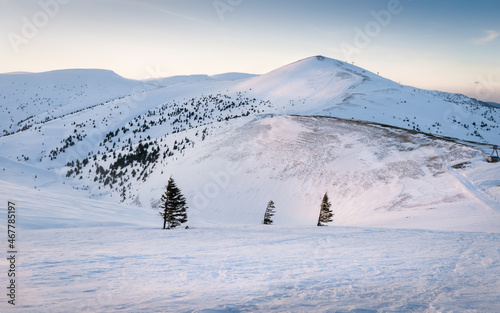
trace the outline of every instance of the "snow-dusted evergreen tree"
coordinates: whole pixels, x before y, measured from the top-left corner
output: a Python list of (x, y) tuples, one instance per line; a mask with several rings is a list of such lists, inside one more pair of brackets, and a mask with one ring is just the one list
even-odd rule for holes
[(331, 208), (331, 204), (328, 197), (327, 193), (325, 193), (321, 205), (321, 207), (317, 226), (326, 226), (322, 223), (328, 223), (333, 221), (333, 214), (330, 208)]
[(187, 210), (186, 199), (182, 194), (180, 190), (175, 183), (172, 177), (170, 177), (166, 189), (165, 193), (162, 195), (160, 208), (164, 209), (160, 214), (163, 219), (163, 229), (167, 229), (174, 228), (182, 224), (187, 222)]
[(275, 212), (274, 208), (275, 209), (274, 203), (271, 199), (271, 201), (269, 201), (265, 212), (264, 219), (262, 223), (266, 225), (269, 225), (273, 223), (272, 216), (274, 216)]

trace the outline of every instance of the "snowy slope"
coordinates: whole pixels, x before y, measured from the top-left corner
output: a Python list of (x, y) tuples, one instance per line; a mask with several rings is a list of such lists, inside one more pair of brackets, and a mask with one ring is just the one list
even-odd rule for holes
[(0, 74), (0, 131), (1, 135), (18, 131), (32, 126), (39, 123), (48, 121), (82, 109), (121, 97), (143, 92), (155, 88), (148, 83), (124, 79), (112, 71), (92, 69), (76, 69), (74, 70), (62, 70), (40, 73), (22, 73)]
[[(403, 130), (359, 122), (322, 117), (264, 116), (240, 118), (213, 124), (203, 133), (197, 129), (173, 134), (157, 139), (146, 140), (141, 143), (96, 157), (89, 157), (72, 165), (50, 171), (4, 158), (0, 160), (7, 181), (44, 191), (61, 192), (72, 190), (81, 196), (128, 204), (158, 210), (158, 200), (170, 175), (175, 178), (188, 199), (190, 221), (195, 225), (220, 224), (257, 224), (261, 222), (267, 201), (273, 200), (278, 208), (274, 223), (281, 225), (314, 225), (317, 219), (319, 204), (324, 193), (328, 192), (335, 212), (334, 225), (460, 230), (497, 232), (500, 221), (499, 180), (494, 176), (499, 164), (488, 164), (480, 151), (470, 147)], [(143, 158), (139, 158), (139, 146), (147, 147), (143, 150)], [(457, 166), (465, 162), (470, 164)]]
[[(345, 225), (405, 225), (412, 227), (436, 228), (440, 222), (430, 225), (420, 215), (437, 214), (438, 220), (445, 219), (449, 228), (475, 229), (490, 216), (486, 209), (496, 207), (499, 200), (481, 201), (481, 187), (471, 192), (479, 174), (485, 172), (480, 151), (415, 133), (369, 125), (360, 121), (367, 121), (465, 140), (488, 142), (498, 137), (497, 110), (464, 96), (421, 90), (401, 85), (349, 64), (319, 56), (298, 61), (260, 76), (229, 73), (211, 77), (204, 75), (179, 76), (140, 83), (139, 92), (133, 93), (138, 82), (126, 80), (109, 71), (85, 70), (60, 71), (38, 74), (5, 74), (1, 86), (20, 85), (18, 92), (9, 96), (10, 106), (19, 102), (16, 97), (22, 97), (28, 104), (22, 113), (35, 116), (20, 124), (25, 129), (0, 138), (1, 162), (15, 162), (14, 169), (26, 165), (30, 176), (23, 175), (6, 177), (24, 186), (65, 190), (67, 186), (88, 197), (154, 207), (167, 177), (172, 174), (184, 185), (198, 223), (254, 223), (259, 221), (262, 209), (271, 198), (287, 208), (276, 221), (283, 224), (312, 224), (317, 212), (309, 210), (327, 190), (332, 196), (334, 206), (339, 208), (335, 222)], [(230, 162), (240, 165), (244, 175), (233, 175), (238, 182), (222, 193), (211, 185), (214, 179), (208, 174), (224, 172)], [(459, 216), (466, 216), (469, 208), (482, 208), (476, 218), (463, 221), (450, 219), (450, 210), (458, 203), (463, 211)], [(474, 160), (471, 179), (456, 175), (453, 163)], [(44, 106), (36, 99), (29, 102), (27, 97), (39, 89), (52, 98)], [(55, 176), (41, 183), (35, 172), (38, 170)], [(53, 103), (65, 97), (73, 100), (59, 107), (54, 114)], [(328, 119), (315, 116), (336, 116), (359, 121)], [(201, 202), (210, 203), (210, 210), (196, 208)], [(241, 213), (236, 215), (227, 211), (234, 207)], [(491, 190), (497, 185), (495, 178), (490, 180)], [(208, 192), (210, 200), (196, 195)], [(48, 85), (59, 90), (70, 90), (57, 94)], [(33, 82), (31, 89), (21, 81)], [(412, 208), (415, 214), (407, 214)]]
[[(334, 225), (345, 225), (486, 231), (496, 231), (500, 222), (500, 204), (497, 190), (500, 182), (490, 171), (498, 168), (498, 165), (485, 164), (480, 152), (466, 146), (400, 130), (344, 120), (316, 117), (276, 116), (241, 119), (242, 125), (230, 124), (217, 131), (201, 144), (185, 151), (183, 158), (162, 166), (152, 173), (144, 184), (139, 185), (136, 200), (148, 207), (158, 198), (169, 175), (175, 177), (189, 199), (193, 223), (238, 224), (256, 224), (261, 221), (267, 201), (274, 200), (276, 207), (275, 223), (283, 225), (314, 225), (317, 220), (318, 210), (323, 194), (328, 191), (335, 212)], [(493, 178), (489, 180), (490, 192), (478, 188), (472, 192), (467, 184), (489, 184), (479, 181), (480, 176)], [(472, 159), (474, 164), (464, 169), (451, 167)], [(489, 202), (481, 201), (480, 195), (489, 198)], [(476, 175), (471, 179), (464, 177), (470, 173)]]
[(235, 72), (232, 72), (228, 73), (218, 74), (210, 76), (213, 79), (223, 81), (233, 81), (242, 80), (250, 78), (257, 76), (258, 75), (252, 74)]

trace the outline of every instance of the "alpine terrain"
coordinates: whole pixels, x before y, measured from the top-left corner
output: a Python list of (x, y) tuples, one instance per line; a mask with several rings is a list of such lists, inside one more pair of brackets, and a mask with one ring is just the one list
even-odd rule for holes
[[(357, 66), (315, 55), (261, 75), (235, 73), (168, 77), (141, 81), (126, 79), (108, 70), (80, 69), (48, 72), (0, 74), (0, 215), (7, 217), (9, 201), (16, 206), (16, 306), (2, 300), (1, 308), (25, 312), (64, 312), (74, 308), (91, 312), (257, 312), (494, 312), (500, 304), (500, 163), (487, 163), (486, 158), (500, 139), (500, 107), (461, 95), (403, 86)], [(187, 222), (174, 229), (162, 230), (162, 193), (172, 177), (187, 201)], [(322, 200), (327, 192), (333, 215), (327, 227), (317, 227)], [(272, 223), (262, 223), (269, 202), (274, 202)], [(8, 255), (0, 260), (0, 268), (8, 270)], [(2, 283), (9, 287), (10, 278), (3, 274)], [(7, 218), (0, 227), (7, 234)]]

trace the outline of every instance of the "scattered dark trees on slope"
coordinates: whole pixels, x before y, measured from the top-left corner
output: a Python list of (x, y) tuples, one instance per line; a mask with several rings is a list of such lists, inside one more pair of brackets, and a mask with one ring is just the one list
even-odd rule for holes
[[(106, 187), (120, 193), (122, 201), (133, 196), (130, 192), (124, 192), (127, 183), (132, 179), (145, 181), (147, 177), (152, 173), (156, 164), (173, 156), (175, 151), (182, 155), (184, 150), (194, 146), (194, 141), (187, 138), (180, 141), (176, 141), (171, 149), (155, 140), (149, 138), (142, 139), (141, 134), (155, 127), (161, 127), (165, 123), (170, 124), (172, 128), (171, 134), (198, 127), (195, 137), (200, 136), (202, 141), (209, 135), (208, 128), (201, 129), (203, 125), (257, 113), (265, 106), (271, 106), (269, 101), (257, 101), (257, 99), (244, 97), (242, 93), (237, 93), (236, 98), (221, 94), (197, 97), (181, 102), (171, 101), (148, 111), (132, 119), (124, 126), (113, 131), (109, 131), (99, 145), (99, 151), (89, 151), (87, 158), (94, 162), (84, 162), (76, 160), (67, 163), (68, 171), (66, 176), (89, 180), (100, 184), (99, 188)], [(65, 153), (68, 148), (76, 145), (88, 135), (83, 132), (87, 125), (94, 128), (107, 127), (107, 120), (98, 121), (91, 119), (75, 126), (75, 133), (61, 142), (61, 146), (52, 150), (49, 155), (51, 159), (56, 159), (61, 153)], [(127, 138), (125, 134), (130, 132), (134, 135)], [(76, 131), (77, 126), (82, 128), (81, 133)], [(84, 169), (88, 163), (90, 168)]]
[(170, 229), (179, 226), (183, 223), (187, 223), (187, 210), (186, 199), (182, 194), (180, 190), (175, 183), (172, 177), (170, 177), (166, 189), (165, 193), (162, 195), (160, 208), (164, 209), (160, 213), (163, 219), (163, 229)]
[(328, 197), (327, 193), (325, 193), (321, 205), (320, 213), (319, 216), (317, 226), (327, 226), (323, 223), (328, 223), (333, 221), (333, 214), (330, 208), (331, 208), (331, 204)]
[(265, 213), (264, 218), (262, 224), (269, 225), (273, 223), (272, 217), (274, 216), (275, 212), (275, 206), (273, 201), (271, 199), (268, 203)]

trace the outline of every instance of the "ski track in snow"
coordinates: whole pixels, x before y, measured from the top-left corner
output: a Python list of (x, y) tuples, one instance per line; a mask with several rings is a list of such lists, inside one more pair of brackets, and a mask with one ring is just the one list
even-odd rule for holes
[[(2, 302), (2, 311), (23, 312), (333, 312), (494, 312), (500, 304), (498, 292), (500, 285), (500, 234), (338, 227), (286, 227), (261, 225), (252, 227), (210, 227), (163, 231), (159, 229), (129, 226), (119, 227), (74, 228), (28, 231), (23, 232), (18, 244), (20, 248), (18, 303), (13, 311)], [(5, 257), (0, 263), (5, 266)]]

